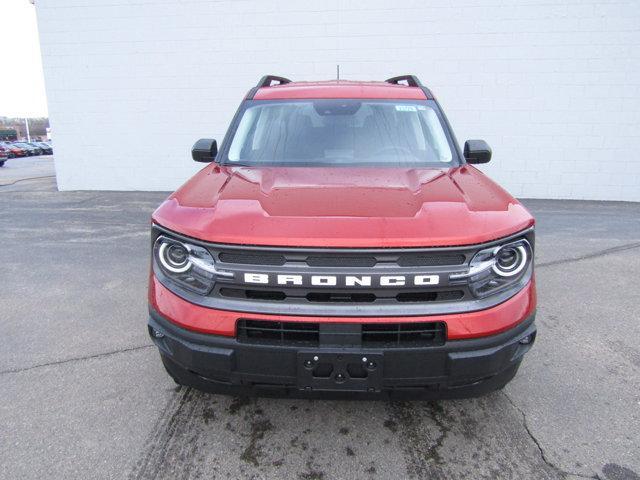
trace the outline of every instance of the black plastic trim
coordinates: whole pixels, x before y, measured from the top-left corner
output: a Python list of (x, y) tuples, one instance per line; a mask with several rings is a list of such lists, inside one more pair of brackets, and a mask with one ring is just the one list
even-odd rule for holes
[(403, 81), (406, 81), (408, 86), (420, 88), (423, 92), (428, 100), (435, 100), (434, 96), (431, 91), (431, 90), (421, 83), (417, 76), (413, 75), (402, 75), (387, 79), (384, 82), (393, 84), (398, 85)]
[[(493, 336), (464, 340), (447, 341), (444, 345), (421, 347), (383, 348), (339, 346), (309, 348), (300, 346), (242, 344), (235, 338), (204, 334), (190, 331), (174, 325), (150, 308), (149, 332), (153, 341), (159, 349), (167, 370), (178, 383), (213, 392), (235, 394), (242, 392), (252, 394), (275, 389), (278, 395), (296, 395), (301, 393), (297, 384), (298, 372), (297, 360), (301, 352), (327, 352), (331, 354), (369, 354), (383, 359), (384, 367), (382, 386), (383, 391), (399, 391), (433, 395), (438, 398), (480, 395), (504, 386), (514, 376), (523, 357), (533, 344), (536, 336), (535, 312), (512, 329)], [(346, 392), (351, 396), (358, 396), (358, 392)], [(305, 397), (314, 392), (301, 392)]]
[(291, 83), (291, 80), (283, 77), (272, 75), (266, 75), (261, 78), (256, 86), (258, 88), (263, 88), (272, 86), (273, 82), (275, 82), (279, 85), (288, 84), (286, 83)]
[[(245, 100), (252, 100), (257, 92), (261, 88), (270, 87), (274, 81), (281, 85), (291, 83), (291, 80), (283, 77), (272, 75), (266, 75), (261, 77), (258, 83), (255, 87), (251, 88), (245, 97)], [(234, 123), (232, 121), (232, 126)]]
[(407, 82), (407, 85), (411, 87), (416, 87), (420, 88), (424, 86), (422, 84), (416, 75), (401, 75), (384, 80), (387, 83), (398, 85), (403, 81)]

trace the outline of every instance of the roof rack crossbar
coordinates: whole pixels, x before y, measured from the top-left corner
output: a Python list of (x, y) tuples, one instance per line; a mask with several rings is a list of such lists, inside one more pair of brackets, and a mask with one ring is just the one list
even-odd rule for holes
[(414, 75), (401, 75), (403, 76), (398, 76), (390, 78), (384, 81), (387, 83), (396, 84), (400, 84), (400, 82), (406, 82), (408, 86), (422, 88), (423, 86), (419, 79)]
[(256, 88), (270, 87), (274, 81), (279, 85), (283, 85), (284, 84), (291, 83), (291, 80), (283, 77), (271, 75), (264, 75), (259, 81)]

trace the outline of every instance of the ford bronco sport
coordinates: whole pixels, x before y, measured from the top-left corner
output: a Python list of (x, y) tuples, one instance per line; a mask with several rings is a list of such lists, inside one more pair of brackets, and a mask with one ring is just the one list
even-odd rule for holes
[(384, 82), (296, 82), (268, 75), (246, 94), (219, 149), (215, 140), (199, 139), (192, 149), (193, 160), (209, 164), (162, 203), (152, 216), (152, 265), (149, 281), (149, 331), (168, 373), (179, 384), (215, 392), (311, 396), (328, 394), (348, 397), (413, 396), (437, 398), (476, 396), (502, 387), (515, 376), (522, 359), (535, 340), (534, 219), (520, 203), (471, 165), (490, 161), (492, 149), (482, 140), (468, 140), (461, 152), (446, 117), (432, 93), (414, 76), (395, 77)]

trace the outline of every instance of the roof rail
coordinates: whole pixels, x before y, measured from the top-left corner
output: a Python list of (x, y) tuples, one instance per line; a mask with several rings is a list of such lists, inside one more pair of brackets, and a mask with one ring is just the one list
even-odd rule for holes
[(291, 82), (292, 81), (286, 78), (272, 75), (266, 75), (261, 78), (258, 83), (256, 87), (258, 88), (269, 87), (271, 86), (273, 82), (277, 82), (278, 85), (283, 85)]
[(384, 81), (387, 83), (396, 84), (396, 85), (403, 81), (406, 82), (408, 86), (421, 88), (423, 86), (417, 76), (411, 75), (401, 75), (403, 76), (398, 76), (390, 78)]
[(398, 85), (402, 82), (406, 82), (407, 86), (420, 88), (424, 93), (427, 99), (435, 99), (432, 92), (425, 86), (421, 83), (417, 76), (413, 75), (403, 75), (401, 76), (393, 77), (384, 81), (387, 83)]

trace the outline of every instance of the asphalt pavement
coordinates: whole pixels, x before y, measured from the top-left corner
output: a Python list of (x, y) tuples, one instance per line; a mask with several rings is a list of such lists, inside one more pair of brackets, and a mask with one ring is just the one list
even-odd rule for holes
[(515, 379), (503, 390), (478, 399), (434, 402), (364, 402), (239, 398), (211, 395), (176, 386), (166, 375), (146, 332), (146, 284), (149, 261), (149, 215), (167, 193), (56, 192), (51, 160), (41, 158), (32, 166), (12, 160), (0, 172), (0, 479), (79, 478), (149, 479), (198, 478), (357, 479), (363, 478), (496, 479), (544, 479), (589, 478), (627, 480), (640, 479), (640, 323), (637, 312), (640, 301), (640, 203), (524, 200), (537, 218), (536, 273), (539, 288), (538, 339)]
[(43, 155), (37, 156), (18, 158), (7, 159), (3, 167), (0, 167), (0, 187), (8, 186), (25, 182), (32, 179), (45, 178), (55, 178), (55, 171), (53, 167), (53, 155)]

